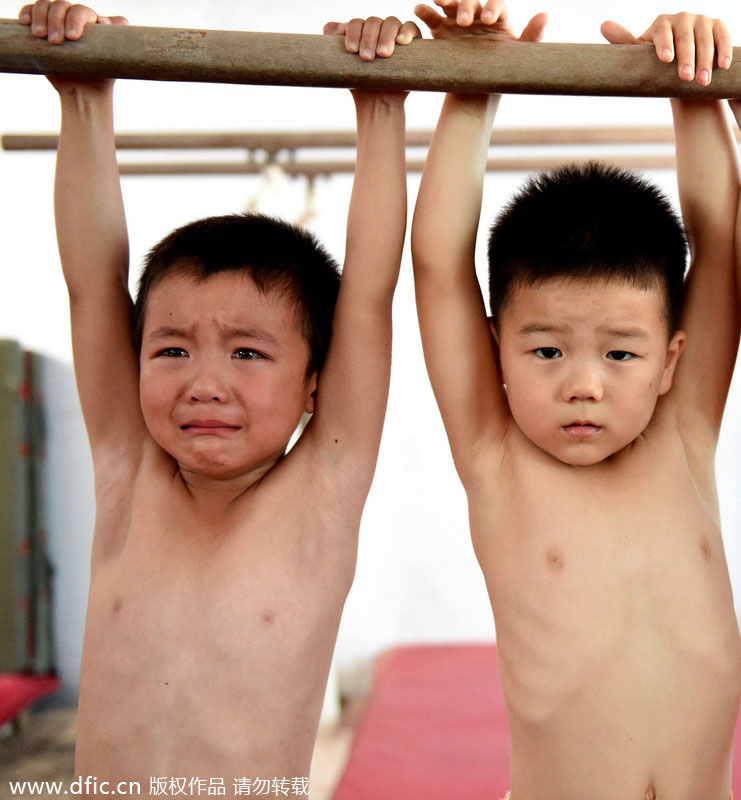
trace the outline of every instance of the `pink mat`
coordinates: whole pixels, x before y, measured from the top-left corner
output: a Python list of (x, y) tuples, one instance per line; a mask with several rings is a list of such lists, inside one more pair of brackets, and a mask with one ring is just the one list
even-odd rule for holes
[[(509, 737), (503, 697), (497, 672), (497, 656), (495, 645), (402, 646), (385, 654), (378, 660), (374, 681), (363, 716), (355, 736), (346, 767), (332, 800), (494, 800), (503, 796), (509, 788)], [(734, 793), (741, 799), (741, 721), (737, 727), (734, 751)]]

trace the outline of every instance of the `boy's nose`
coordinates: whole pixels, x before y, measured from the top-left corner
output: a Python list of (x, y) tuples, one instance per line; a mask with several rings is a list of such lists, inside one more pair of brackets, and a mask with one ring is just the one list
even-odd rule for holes
[(563, 398), (568, 401), (591, 401), (596, 402), (602, 399), (604, 391), (601, 379), (596, 370), (584, 367), (573, 372), (565, 383), (563, 389)]
[(199, 370), (193, 379), (188, 390), (191, 402), (225, 402), (228, 398), (228, 390), (225, 383), (214, 371), (206, 370)]

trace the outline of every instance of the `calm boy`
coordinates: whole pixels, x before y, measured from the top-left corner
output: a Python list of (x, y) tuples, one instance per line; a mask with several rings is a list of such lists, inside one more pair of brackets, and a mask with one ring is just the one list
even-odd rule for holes
[[(738, 347), (738, 297), (733, 272), (733, 242), (738, 190), (734, 145), (717, 102), (674, 102), (680, 196), (693, 265), (684, 287), (685, 247), (681, 226), (659, 192), (635, 176), (602, 167), (573, 168), (536, 178), (515, 198), (493, 227), (489, 247), (492, 318), (488, 320), (473, 264), (486, 154), (498, 97), (447, 96), (425, 167), (415, 214), (412, 241), (418, 309), (427, 366), (468, 502), (473, 545), (485, 578), (495, 618), (500, 667), (511, 734), (511, 800), (727, 800), (731, 793), (731, 749), (741, 687), (741, 648), (722, 543), (713, 467), (722, 411)], [(719, 66), (731, 64), (726, 29), (707, 17), (660, 17), (642, 38), (653, 43), (662, 61), (677, 59), (681, 77), (709, 83), (716, 46)], [(514, 40), (502, 3), (438, 2), (446, 16), (424, 5), (416, 10), (437, 37), (474, 32)], [(545, 21), (541, 15), (530, 22), (522, 39), (539, 40)], [(637, 41), (613, 22), (604, 28), (611, 41)]]
[[(271, 796), (303, 795), (340, 613), (353, 578), (360, 516), (373, 474), (385, 410), (390, 364), (391, 310), (405, 228), (404, 94), (354, 93), (358, 119), (357, 166), (349, 216), (346, 259), (341, 282), (330, 258), (307, 233), (268, 218), (236, 216), (199, 221), (172, 233), (149, 254), (136, 307), (128, 294), (128, 244), (115, 155), (112, 119), (112, 82), (54, 78), (63, 105), (55, 197), (58, 242), (70, 299), (75, 371), (95, 467), (97, 513), (81, 677), (75, 772), (111, 782), (138, 780), (143, 794), (157, 794), (151, 780), (181, 781), (231, 796), (267, 779)], [(118, 23), (81, 6), (41, 1), (21, 11), (20, 20), (54, 44), (79, 37), (86, 22)], [(373, 19), (328, 27), (332, 33), (345, 33), (348, 48), (370, 59), (419, 34), (416, 25)], [(296, 444), (286, 456), (286, 445), (305, 411), (314, 415)]]

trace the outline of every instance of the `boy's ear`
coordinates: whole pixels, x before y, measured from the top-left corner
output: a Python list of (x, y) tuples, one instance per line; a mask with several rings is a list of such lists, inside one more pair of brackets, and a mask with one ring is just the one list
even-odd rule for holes
[(314, 372), (306, 381), (306, 400), (304, 409), (306, 413), (313, 414), (315, 409), (318, 380), (318, 373)]
[(488, 322), (491, 336), (493, 341), (496, 366), (500, 384), (504, 385), (503, 375), (501, 365), (499, 343), (499, 336), (493, 316), (488, 316)]
[(659, 395), (665, 394), (671, 387), (677, 364), (685, 346), (687, 338), (685, 331), (678, 330), (674, 334), (668, 344), (665, 363), (659, 390)]

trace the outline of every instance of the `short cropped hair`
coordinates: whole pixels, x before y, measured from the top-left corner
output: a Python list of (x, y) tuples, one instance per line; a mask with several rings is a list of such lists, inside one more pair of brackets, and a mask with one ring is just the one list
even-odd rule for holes
[(642, 288), (661, 287), (666, 297), (666, 318), (670, 336), (676, 330), (681, 312), (687, 256), (687, 245), (682, 225), (667, 199), (653, 184), (633, 172), (594, 163), (571, 165), (535, 176), (529, 180), (497, 218), (491, 228), (488, 247), (490, 309), (496, 325), (517, 286), (529, 286), (551, 278), (602, 279), (621, 279)]
[(310, 351), (307, 376), (321, 369), (329, 346), (333, 315), (339, 288), (339, 270), (337, 264), (311, 233), (297, 226), (262, 214), (245, 213), (206, 218), (186, 225), (173, 231), (152, 249), (147, 256), (140, 279), (134, 313), (134, 338), (140, 350), (148, 297), (152, 289), (169, 274), (178, 273), (203, 281), (220, 272), (233, 271), (248, 275), (262, 292), (280, 292), (295, 304), (299, 325)]

